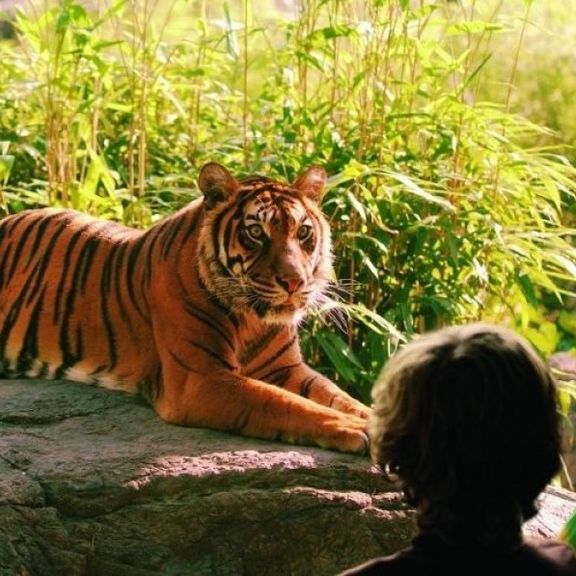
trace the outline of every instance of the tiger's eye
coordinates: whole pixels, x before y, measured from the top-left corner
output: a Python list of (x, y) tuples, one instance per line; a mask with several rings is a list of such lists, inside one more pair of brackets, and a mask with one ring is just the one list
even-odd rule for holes
[(261, 241), (264, 236), (264, 230), (260, 224), (253, 224), (245, 228), (246, 232), (249, 238), (255, 241)]
[(299, 241), (303, 242), (307, 240), (311, 237), (312, 233), (312, 227), (309, 225), (301, 225), (298, 230), (297, 233), (297, 237)]

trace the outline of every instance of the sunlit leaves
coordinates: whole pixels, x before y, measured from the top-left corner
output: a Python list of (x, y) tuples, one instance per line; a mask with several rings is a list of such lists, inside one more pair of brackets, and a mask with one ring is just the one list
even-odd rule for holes
[[(258, 13), (253, 4), (233, 3), (147, 2), (143, 13), (137, 0), (101, 3), (96, 14), (85, 3), (66, 0), (41, 13), (20, 12), (17, 21), (22, 49), (0, 43), (0, 141), (10, 142), (9, 155), (0, 157), (0, 186), (8, 210), (57, 202), (145, 226), (193, 198), (198, 167), (207, 160), (223, 162), (236, 174), (262, 172), (291, 181), (305, 165), (323, 164), (331, 176), (323, 207), (334, 231), (334, 268), (341, 285), (333, 294), (348, 317), (340, 334), (328, 320), (306, 326), (304, 351), (312, 363), (366, 399), (375, 376), (399, 343), (426, 329), (483, 318), (519, 324), (543, 352), (564, 346), (573, 328), (566, 314), (522, 320), (524, 304), (537, 310), (544, 297), (558, 304), (573, 294), (576, 256), (569, 209), (574, 207), (576, 172), (558, 149), (549, 146), (556, 133), (524, 118), (519, 106), (508, 106), (503, 95), (485, 100), (486, 86), (497, 86), (506, 96), (515, 72), (493, 46), (494, 39), (509, 38), (518, 44), (518, 22), (502, 13), (486, 14), (478, 3), (309, 0), (295, 13)], [(541, 100), (529, 99), (531, 108)]]

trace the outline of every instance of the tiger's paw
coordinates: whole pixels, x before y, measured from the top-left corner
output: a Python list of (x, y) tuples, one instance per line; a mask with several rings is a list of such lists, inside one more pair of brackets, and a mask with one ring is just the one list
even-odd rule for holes
[(349, 396), (342, 396), (334, 399), (331, 405), (331, 408), (343, 413), (358, 417), (365, 421), (370, 416), (372, 409)]
[(319, 445), (326, 448), (333, 449), (343, 452), (361, 455), (365, 455), (369, 454), (370, 443), (366, 428), (366, 423), (364, 419), (352, 416), (350, 416), (337, 422), (331, 423), (329, 435), (318, 442)]

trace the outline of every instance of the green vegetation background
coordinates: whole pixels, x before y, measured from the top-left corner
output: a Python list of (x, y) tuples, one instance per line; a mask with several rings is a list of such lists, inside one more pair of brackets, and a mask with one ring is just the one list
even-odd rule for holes
[[(573, 288), (576, 271), (573, 220), (576, 182), (572, 144), (576, 133), (574, 35), (574, 1), (470, 0), (455, 1), (373, 0), (242, 0), (218, 3), (206, 0), (94, 0), (90, 2), (27, 0), (13, 16), (17, 37), (0, 42), (0, 208), (5, 214), (33, 206), (64, 205), (136, 226), (147, 226), (195, 197), (198, 168), (206, 161), (220, 161), (237, 175), (259, 172), (290, 180), (309, 164), (322, 164), (331, 176), (323, 207), (333, 227), (339, 311), (329, 312), (334, 321), (314, 319), (305, 326), (303, 342), (309, 361), (366, 401), (375, 377), (390, 354), (414, 333), (452, 323), (482, 319), (506, 323), (522, 332), (546, 355), (576, 346)], [(567, 384), (565, 402), (573, 390)]]

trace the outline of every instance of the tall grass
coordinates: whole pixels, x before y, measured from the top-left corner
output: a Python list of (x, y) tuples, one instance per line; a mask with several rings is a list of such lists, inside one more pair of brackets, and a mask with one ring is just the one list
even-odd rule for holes
[[(573, 291), (576, 254), (564, 207), (574, 201), (575, 168), (548, 142), (552, 131), (521, 116), (516, 105), (516, 83), (523, 68), (523, 35), (531, 30), (532, 2), (509, 2), (520, 14), (512, 20), (503, 2), (307, 0), (282, 13), (257, 0), (218, 5), (205, 1), (99, 0), (90, 11), (84, 3), (66, 0), (56, 3), (29, 3), (17, 16), (18, 41), (0, 43), (0, 202), (5, 213), (45, 204), (67, 205), (143, 227), (195, 196), (198, 167), (207, 160), (221, 161), (237, 174), (258, 171), (290, 179), (310, 163), (323, 164), (332, 176), (323, 207), (333, 226), (341, 308), (348, 313), (345, 332), (317, 320), (305, 328), (304, 347), (311, 361), (366, 401), (376, 373), (397, 344), (417, 332), (447, 324), (482, 318), (526, 326), (526, 310), (539, 309), (543, 298), (559, 303)], [(508, 65), (495, 66), (493, 48), (505, 39), (510, 47)], [(489, 92), (487, 82), (505, 88)]]

